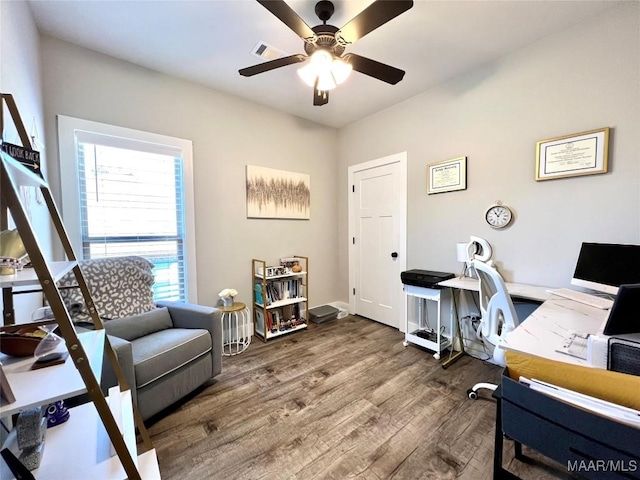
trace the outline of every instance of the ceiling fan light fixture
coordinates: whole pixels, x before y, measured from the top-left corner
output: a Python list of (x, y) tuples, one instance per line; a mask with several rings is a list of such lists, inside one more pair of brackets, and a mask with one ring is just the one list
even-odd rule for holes
[(318, 78), (317, 89), (322, 91), (326, 91), (334, 89), (337, 85), (337, 84), (330, 70), (319, 73)]
[(301, 68), (297, 70), (298, 75), (304, 82), (306, 84), (311, 87), (314, 87), (317, 75), (315, 66), (309, 63)]
[(325, 91), (333, 89), (338, 85), (344, 82), (349, 76), (352, 70), (351, 65), (338, 58), (334, 58), (332, 54), (325, 50), (316, 50), (311, 57), (309, 63), (296, 71), (301, 79), (309, 86)]
[(318, 49), (311, 55), (310, 59), (310, 63), (320, 70), (330, 69), (333, 59), (333, 55), (329, 51), (322, 49)]
[(336, 84), (340, 85), (348, 78), (353, 68), (351, 64), (347, 63), (340, 59), (336, 59), (332, 62), (331, 69), (331, 73), (335, 80)]
[(297, 70), (298, 74), (305, 83), (311, 87), (314, 87), (316, 82), (316, 78), (324, 76), (324, 72), (330, 72), (332, 67), (333, 57), (328, 51), (320, 49), (312, 54), (308, 63), (308, 64)]

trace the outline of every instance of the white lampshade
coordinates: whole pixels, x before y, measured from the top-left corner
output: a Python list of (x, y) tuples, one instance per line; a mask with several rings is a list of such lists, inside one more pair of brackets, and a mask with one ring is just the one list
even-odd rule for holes
[(317, 89), (321, 91), (326, 91), (334, 89), (337, 85), (330, 71), (324, 71), (319, 74), (318, 77)]
[(467, 254), (467, 250), (468, 242), (458, 242), (456, 245), (456, 257), (458, 262), (467, 262), (468, 259)]
[(297, 71), (297, 72), (301, 79), (309, 86), (314, 87), (315, 85), (315, 80), (317, 75), (315, 66), (309, 63)]
[(317, 86), (318, 90), (325, 91), (333, 89), (339, 84), (343, 83), (348, 77), (352, 70), (352, 66), (339, 59), (334, 59), (332, 54), (325, 50), (318, 50), (312, 54), (308, 64), (297, 70), (298, 74), (303, 81), (308, 85), (312, 87), (316, 87), (316, 78), (318, 82)]
[(335, 59), (332, 63), (331, 68), (331, 72), (335, 80), (336, 84), (340, 85), (348, 78), (352, 70), (352, 65), (345, 62), (339, 59)]

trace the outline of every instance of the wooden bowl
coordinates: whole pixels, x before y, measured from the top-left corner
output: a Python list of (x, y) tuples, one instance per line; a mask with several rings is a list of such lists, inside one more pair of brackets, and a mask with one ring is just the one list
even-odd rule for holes
[(28, 336), (10, 333), (4, 333), (0, 335), (0, 352), (10, 356), (21, 357), (33, 356), (35, 350), (41, 339), (40, 337)]

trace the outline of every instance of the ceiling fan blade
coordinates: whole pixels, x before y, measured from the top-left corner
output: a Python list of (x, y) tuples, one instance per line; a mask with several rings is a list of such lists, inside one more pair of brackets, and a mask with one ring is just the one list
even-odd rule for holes
[(351, 53), (341, 57), (352, 66), (354, 70), (385, 82), (394, 85), (401, 81), (405, 75), (405, 71), (399, 69), (355, 54)]
[(314, 32), (283, 0), (257, 0), (258, 2), (286, 25), (304, 40), (314, 43), (317, 38)]
[(414, 3), (412, 0), (377, 0), (351, 20), (336, 33), (336, 37), (348, 44), (352, 43), (406, 11), (412, 7)]
[(305, 61), (309, 57), (299, 54), (289, 56), (266, 62), (249, 67), (244, 68), (239, 70), (240, 75), (248, 77), (278, 68)]
[(314, 92), (313, 103), (314, 106), (321, 106), (329, 103), (329, 92), (327, 91), (323, 91), (319, 90), (316, 88), (314, 88)]

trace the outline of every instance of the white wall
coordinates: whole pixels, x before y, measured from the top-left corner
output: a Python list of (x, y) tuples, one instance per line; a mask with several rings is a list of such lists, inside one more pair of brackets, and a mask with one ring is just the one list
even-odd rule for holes
[[(41, 143), (44, 143), (44, 131), (39, 54), (39, 35), (26, 2), (0, 1), (0, 92), (13, 95), (25, 127), (29, 135), (34, 134), (33, 128), (34, 124)], [(36, 196), (34, 188), (21, 192), (28, 209), (32, 224), (37, 233), (41, 248), (46, 257), (51, 258), (51, 249), (50, 224), (46, 207), (36, 201), (42, 197)], [(16, 317), (18, 321), (24, 319), (29, 320), (31, 312), (41, 305), (41, 296), (38, 294), (15, 296)], [(9, 113), (5, 108), (5, 122), (3, 138), (7, 142), (21, 145), (21, 142)], [(40, 151), (43, 170), (47, 174), (46, 153), (38, 147)]]
[[(509, 281), (562, 287), (570, 282), (581, 241), (640, 244), (640, 3), (630, 2), (555, 35), (539, 41), (496, 62), (459, 77), (339, 131), (339, 210), (340, 264), (347, 264), (347, 167), (404, 150), (408, 152), (408, 267), (459, 273), (461, 265), (456, 262), (455, 244), (474, 234), (490, 240), (501, 272)], [(603, 127), (611, 127), (608, 174), (536, 182), (534, 178), (536, 141)], [(433, 195), (426, 195), (426, 164), (466, 155), (468, 159), (467, 190)], [(515, 222), (505, 230), (493, 230), (484, 223), (484, 212), (497, 199), (515, 210)], [(342, 271), (340, 289), (342, 296), (348, 295), (348, 274)]]
[[(251, 258), (261, 258), (273, 264), (281, 257), (296, 254), (310, 257), (310, 305), (314, 306), (335, 300), (340, 296), (334, 279), (338, 276), (336, 215), (337, 207), (337, 134), (334, 130), (184, 81), (171, 77), (62, 41), (44, 36), (41, 41), (48, 154), (56, 159), (55, 116), (60, 114), (192, 140), (194, 148), (195, 201), (198, 295), (199, 303), (214, 305), (218, 299), (217, 293), (225, 287), (238, 289), (240, 301), (251, 302)], [(311, 174), (311, 221), (246, 219), (245, 184), (245, 168), (247, 164)], [(59, 186), (57, 170), (52, 177), (52, 184)]]

